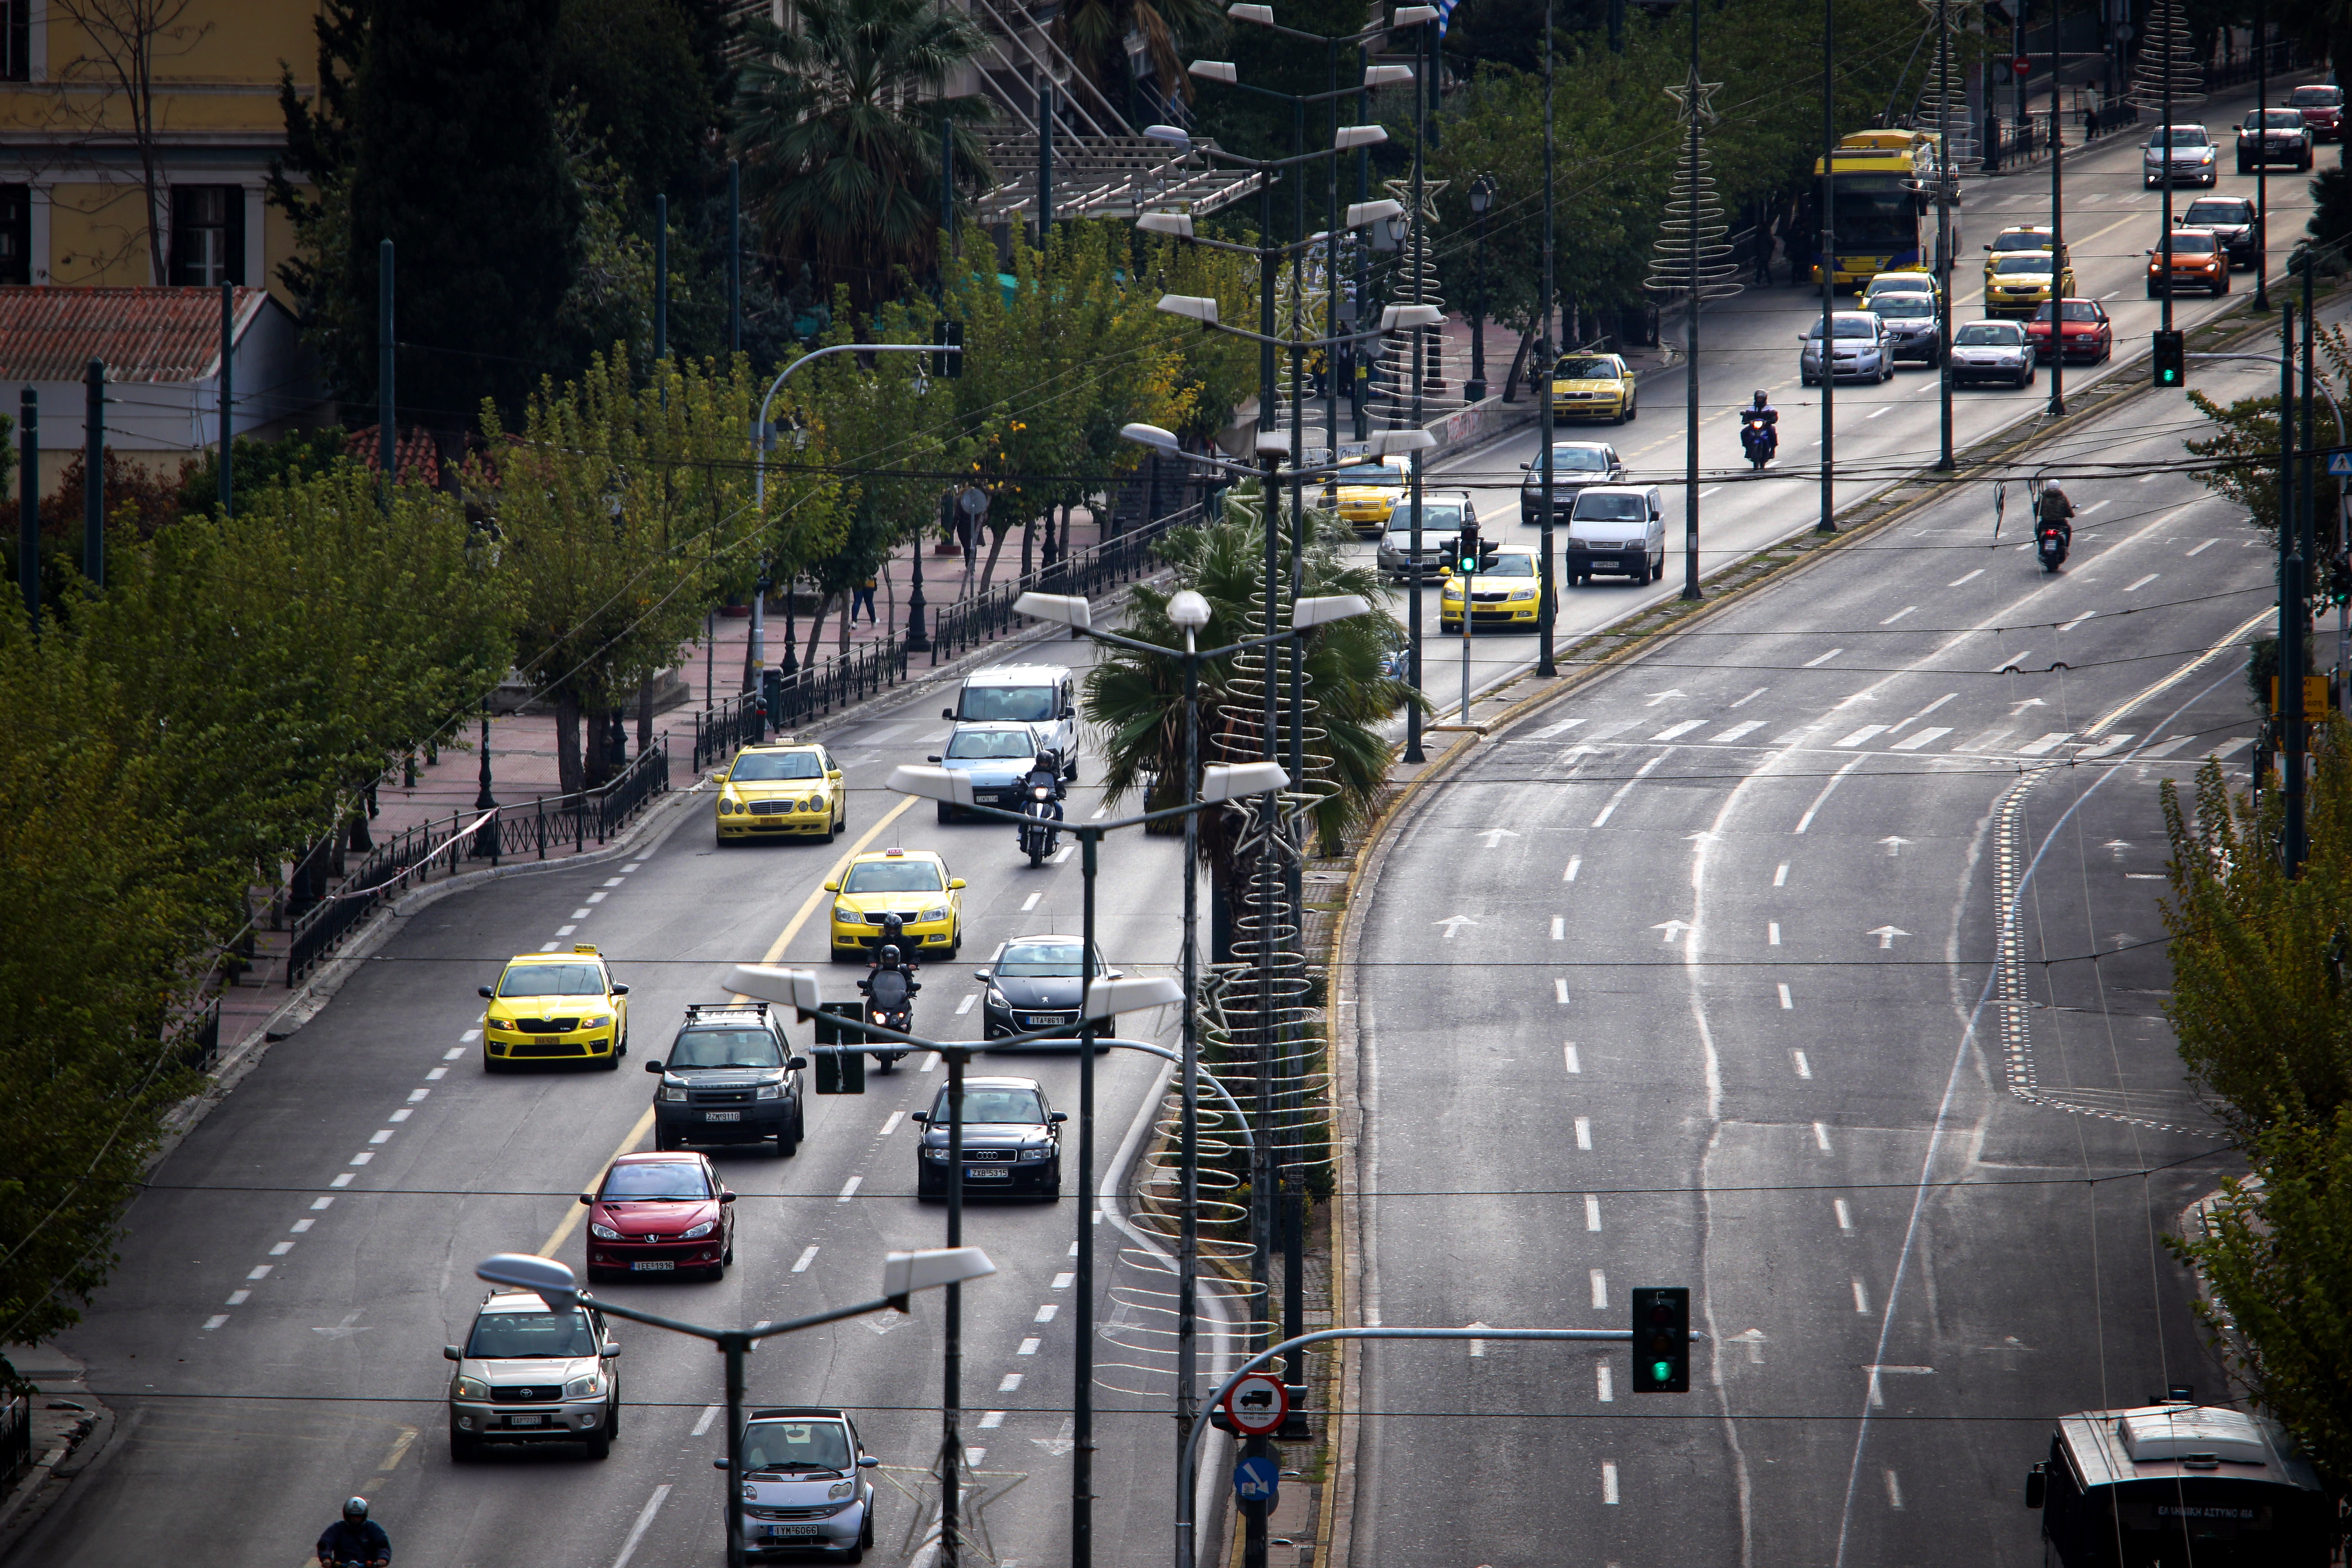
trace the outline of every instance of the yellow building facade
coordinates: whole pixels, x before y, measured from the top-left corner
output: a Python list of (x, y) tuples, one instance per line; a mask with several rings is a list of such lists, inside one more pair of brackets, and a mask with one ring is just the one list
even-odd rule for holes
[(0, 0), (0, 285), (105, 287), (241, 285), (267, 289), (291, 307), (277, 269), (295, 250), (290, 223), (263, 200), (268, 168), (285, 147), (284, 121), (277, 95), (285, 67), (306, 97), (315, 89), (317, 0), (187, 0), (182, 7), (150, 0)]

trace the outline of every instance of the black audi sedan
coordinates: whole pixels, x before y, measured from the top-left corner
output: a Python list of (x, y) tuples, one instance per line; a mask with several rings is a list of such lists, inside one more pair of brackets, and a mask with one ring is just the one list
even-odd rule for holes
[[(1084, 942), (1080, 937), (1048, 933), (1018, 937), (1003, 944), (987, 966), (974, 971), (974, 977), (983, 983), (983, 1038), (992, 1040), (1037, 1028), (1067, 1026), (1071, 1039), (1076, 1037), (1083, 976)], [(1107, 969), (1097, 948), (1093, 969), (1097, 979), (1119, 978), (1119, 972)]]
[[(1067, 1114), (1050, 1110), (1043, 1087), (1033, 1079), (989, 1076), (965, 1079), (961, 1109), (962, 1181), (967, 1197), (989, 1192), (1020, 1191), (1057, 1199), (1061, 1187), (1060, 1128)], [(950, 1139), (948, 1090), (943, 1085), (929, 1111), (913, 1117), (926, 1128), (919, 1146), (917, 1182), (918, 1199), (931, 1200), (945, 1197)]]

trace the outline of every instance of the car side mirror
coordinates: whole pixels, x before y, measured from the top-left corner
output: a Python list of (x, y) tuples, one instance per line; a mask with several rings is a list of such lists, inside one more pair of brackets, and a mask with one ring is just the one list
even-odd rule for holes
[(592, 1205), (593, 1201), (591, 1194), (583, 1193), (576, 1195), (578, 1203), (583, 1205)]
[(659, 1074), (666, 1070), (662, 1060), (656, 1058), (647, 1060), (645, 1064), (645, 1070), (649, 1073)]
[(1123, 972), (1116, 970), (1110, 970), (1106, 972), (1103, 978), (1109, 979), (1124, 978)]
[(950, 890), (963, 890), (967, 885), (963, 879), (956, 878), (950, 878), (949, 884)]
[(2042, 1508), (2046, 1498), (2047, 1474), (2043, 1465), (2037, 1464), (2027, 1473), (2025, 1492), (2025, 1505), (2030, 1509)]
[(928, 1124), (930, 1119), (929, 1113), (918, 1111), (910, 1114), (908, 1119), (913, 1122)]
[(729, 1468), (729, 1461), (723, 1458), (713, 1461), (713, 1468), (718, 1470), (724, 1471)]
[(622, 1346), (615, 1342), (608, 1342), (600, 1348), (600, 1359), (616, 1359), (622, 1354)]
[(1050, 1121), (1056, 1124), (1066, 1122), (1068, 1119), (1066, 1112), (1051, 1112), (1049, 1118)]
[(492, 987), (487, 984), (478, 985), (478, 994), (481, 997), (487, 999), (492, 999), (494, 994)]
[(618, 996), (627, 996), (630, 993), (631, 988), (629, 984), (622, 983), (615, 983), (612, 989), (612, 994)]
[(1078, 716), (1075, 704), (1068, 704), (1064, 708), (1061, 717), (1066, 720), (1074, 720)]
[(722, 1189), (719, 1198), (722, 1205), (734, 1203), (737, 1199), (737, 1194), (731, 1190)]
[(824, 882), (823, 886), (824, 891), (834, 892), (838, 892), (840, 889), (840, 884), (837, 879)]
[(956, 716), (953, 708), (942, 709), (942, 718), (952, 721)]
[(1532, 465), (1528, 463), (1522, 462), (1518, 466), (1521, 471), (1530, 471)]
[(1991, 251), (1992, 247), (1989, 244), (1982, 246), (1981, 248), (1988, 252)]
[(856, 1461), (856, 1468), (877, 1468), (881, 1462), (877, 1457), (870, 1455), (861, 1455)]
[(938, 754), (930, 754), (926, 756), (926, 762), (933, 763), (940, 763), (943, 760), (942, 756)]
[(989, 983), (992, 980), (992, 971), (985, 969), (975, 969), (972, 973), (973, 978), (983, 983)]
[(447, 1344), (443, 1347), (443, 1352), (445, 1359), (453, 1362), (458, 1362), (462, 1360), (462, 1353), (458, 1346), (452, 1344)]
[(786, 1065), (788, 1070), (800, 1070), (805, 1068), (809, 1065), (806, 1058), (798, 1055), (788, 1058)]

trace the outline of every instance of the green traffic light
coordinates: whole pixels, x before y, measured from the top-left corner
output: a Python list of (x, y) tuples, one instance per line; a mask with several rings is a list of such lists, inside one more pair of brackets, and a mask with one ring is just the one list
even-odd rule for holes
[(1663, 1384), (1671, 1380), (1673, 1369), (1671, 1362), (1658, 1361), (1653, 1363), (1653, 1379), (1656, 1382)]

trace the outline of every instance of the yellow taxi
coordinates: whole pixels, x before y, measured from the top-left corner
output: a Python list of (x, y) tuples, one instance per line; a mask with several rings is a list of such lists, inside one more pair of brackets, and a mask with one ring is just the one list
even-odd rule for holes
[(1554, 418), (1600, 418), (1622, 425), (1635, 417), (1637, 392), (1636, 379), (1626, 361), (1615, 354), (1580, 353), (1562, 356), (1555, 364), (1551, 387)]
[(2053, 231), (2046, 226), (2026, 226), (2002, 231), (1987, 248), (1989, 253), (1984, 271), (1984, 310), (1988, 315), (2030, 317), (2053, 297), (2071, 297), (2078, 292), (2070, 251), (2057, 249)]
[(583, 943), (567, 952), (519, 954), (509, 960), (496, 984), (478, 987), (485, 1001), (482, 1060), (486, 1072), (497, 1072), (527, 1060), (591, 1061), (610, 1071), (628, 1048), (627, 984), (614, 981), (597, 947)]
[(715, 810), (717, 843), (721, 847), (746, 840), (813, 836), (826, 843), (846, 826), (846, 792), (839, 767), (821, 744), (786, 742), (749, 746), (740, 752), (719, 784)]
[(950, 877), (942, 858), (935, 852), (892, 847), (856, 855), (842, 878), (824, 883), (824, 890), (836, 894), (831, 916), (831, 953), (835, 962), (858, 960), (882, 942), (887, 917), (895, 912), (903, 922), (900, 942), (908, 958), (933, 952), (953, 959), (961, 946), (961, 896), (965, 880)]
[(1401, 458), (1370, 458), (1335, 473), (1325, 484), (1321, 500), (1323, 509), (1333, 511), (1361, 536), (1376, 538), (1384, 533), (1393, 507), (1411, 481), (1408, 463)]
[[(1540, 588), (1536, 551), (1529, 547), (1507, 545), (1482, 551), (1482, 566), (1470, 584), (1472, 630), (1493, 627), (1536, 629), (1540, 611)], [(1459, 634), (1462, 626), (1465, 580), (1449, 563), (1443, 579), (1439, 624), (1442, 633)]]

